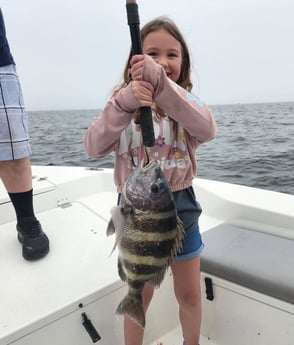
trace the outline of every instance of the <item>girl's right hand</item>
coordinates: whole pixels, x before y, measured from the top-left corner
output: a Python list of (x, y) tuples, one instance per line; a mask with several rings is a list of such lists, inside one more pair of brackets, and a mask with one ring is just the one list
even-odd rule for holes
[(154, 101), (153, 97), (154, 91), (154, 89), (152, 85), (148, 82), (141, 80), (134, 80), (132, 81), (131, 82), (131, 86), (133, 94), (140, 106), (141, 107), (142, 106), (151, 107)]
[(130, 63), (130, 67), (129, 71), (132, 78), (132, 80), (142, 80), (144, 64), (145, 55), (135, 55), (131, 58)]

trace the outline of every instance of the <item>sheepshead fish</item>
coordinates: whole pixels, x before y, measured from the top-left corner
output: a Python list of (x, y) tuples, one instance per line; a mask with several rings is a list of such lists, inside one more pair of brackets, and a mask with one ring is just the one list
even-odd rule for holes
[(111, 211), (112, 216), (107, 227), (107, 236), (115, 233), (116, 237), (114, 248), (118, 247), (118, 272), (121, 279), (128, 284), (128, 292), (117, 308), (116, 313), (126, 315), (143, 328), (145, 327), (145, 315), (142, 303), (142, 290), (145, 283), (149, 283), (156, 287), (160, 285), (167, 269), (175, 256), (181, 249), (185, 232), (181, 221), (178, 217), (174, 200), (167, 181), (159, 165), (155, 160), (144, 166), (137, 167), (124, 184), (120, 206), (114, 207)]

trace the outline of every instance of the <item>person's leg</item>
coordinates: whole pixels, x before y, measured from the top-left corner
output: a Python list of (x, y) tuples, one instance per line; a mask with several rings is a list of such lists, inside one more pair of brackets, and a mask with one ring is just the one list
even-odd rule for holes
[[(129, 317), (125, 316), (124, 321), (124, 333), (125, 345), (142, 345), (143, 341), (144, 331), (145, 330), (132, 321)], [(152, 298), (154, 290), (153, 286), (149, 284), (145, 284), (142, 294), (143, 304), (145, 314)]]
[(49, 252), (49, 241), (34, 213), (33, 202), (32, 177), (30, 161), (29, 158), (23, 158), (14, 160), (0, 162), (0, 176), (12, 202), (16, 213), (17, 221), (18, 238), (23, 246), (23, 257), (28, 260), (35, 260), (43, 257)]
[(0, 176), (5, 187), (8, 193), (19, 193), (26, 192), (32, 189), (32, 175), (30, 162), (29, 158), (23, 158), (21, 159), (12, 160), (6, 161), (0, 161)]
[(23, 159), (12, 160), (8, 161), (0, 162), (0, 176), (7, 191), (13, 204), (16, 214), (18, 223), (24, 218), (35, 217), (33, 207), (32, 179), (31, 165), (30, 164), (29, 158), (21, 158)]
[(172, 268), (174, 283), (175, 294), (179, 305), (179, 315), (182, 328), (185, 345), (198, 345), (200, 336), (201, 314), (201, 302), (200, 279), (200, 256), (190, 259), (176, 262), (172, 264), (171, 268)]
[(21, 88), (14, 64), (9, 66), (0, 67), (0, 121), (1, 125), (0, 130), (0, 176), (5, 186), (14, 207), (17, 218), (17, 224), (18, 238), (22, 245), (24, 258), (28, 260), (33, 260), (38, 259), (46, 255), (49, 250), (49, 240), (42, 230), (41, 225), (34, 215), (33, 204), (32, 179), (31, 167), (29, 158), (31, 151), (29, 142), (27, 113), (25, 110)]

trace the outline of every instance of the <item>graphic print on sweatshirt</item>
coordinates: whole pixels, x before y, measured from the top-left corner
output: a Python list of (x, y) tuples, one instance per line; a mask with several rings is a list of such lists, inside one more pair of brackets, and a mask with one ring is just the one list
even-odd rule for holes
[[(168, 170), (176, 167), (182, 169), (186, 168), (189, 157), (187, 153), (187, 148), (185, 134), (183, 127), (166, 117), (153, 121), (155, 138), (155, 144), (152, 148), (147, 148), (150, 160), (158, 160), (162, 170)], [(142, 143), (142, 139), (140, 125), (135, 124), (133, 120), (120, 137), (120, 143), (118, 153), (122, 158), (128, 160), (128, 167), (132, 169), (132, 164), (129, 158), (132, 156), (136, 166), (144, 156), (144, 149)]]

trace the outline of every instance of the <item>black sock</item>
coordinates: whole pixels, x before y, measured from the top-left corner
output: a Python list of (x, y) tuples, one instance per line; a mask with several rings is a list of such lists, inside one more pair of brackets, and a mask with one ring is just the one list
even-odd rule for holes
[(19, 223), (22, 218), (35, 217), (33, 207), (33, 190), (31, 189), (30, 191), (18, 193), (8, 193), (14, 207), (16, 213), (17, 221)]

